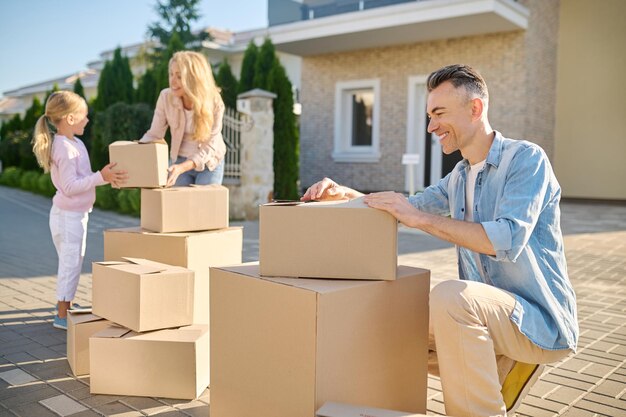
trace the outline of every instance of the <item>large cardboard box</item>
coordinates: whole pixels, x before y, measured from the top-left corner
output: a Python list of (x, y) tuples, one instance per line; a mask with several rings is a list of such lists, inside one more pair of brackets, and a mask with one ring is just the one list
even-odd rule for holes
[(426, 409), (429, 271), (405, 266), (398, 267), (397, 279), (392, 281), (326, 280), (259, 276), (258, 264), (244, 264), (236, 267), (211, 268), (211, 417), (248, 417), (262, 415), (276, 417), (311, 417), (327, 401), (343, 402), (381, 408), (425, 413)]
[(115, 168), (127, 171), (128, 175), (128, 180), (119, 187), (125, 188), (140, 187), (155, 188), (165, 186), (167, 181), (168, 171), (168, 148), (166, 143), (141, 143), (129, 141), (117, 141), (109, 144), (109, 161), (118, 163)]
[(133, 228), (110, 229), (104, 231), (104, 261), (119, 261), (126, 257), (143, 258), (167, 264), (181, 266), (195, 271), (193, 302), (193, 323), (200, 324), (209, 324), (209, 267), (216, 266), (236, 265), (242, 263), (242, 250), (243, 234), (242, 227), (231, 227), (224, 229), (209, 231), (174, 233), (154, 233), (137, 227)]
[(144, 333), (137, 333), (121, 327), (110, 327), (95, 334), (90, 339), (90, 393), (95, 394), (130, 395), (187, 399), (197, 398), (209, 384), (209, 333), (207, 325), (194, 325), (175, 329), (170, 329)]
[(317, 412), (316, 416), (319, 417), (426, 417), (426, 414), (417, 414), (406, 412), (396, 411), (348, 404), (332, 402), (328, 402), (321, 407)]
[(141, 189), (141, 204), (140, 223), (143, 228), (157, 232), (179, 232), (220, 229), (227, 228), (229, 224), (228, 188), (215, 184), (200, 186), (175, 187), (162, 189)]
[(265, 276), (274, 276), (385, 280), (392, 280), (396, 278), (397, 255), (397, 220), (386, 212), (368, 207), (359, 199), (349, 201), (335, 202), (319, 202), (287, 205), (270, 203), (260, 206), (260, 220), (259, 257), (261, 274)]
[(67, 319), (67, 336), (66, 341), (67, 359), (74, 375), (77, 376), (89, 374), (89, 337), (93, 334), (111, 325), (109, 321), (90, 313), (76, 313), (68, 312)]
[(92, 267), (92, 295), (93, 313), (137, 332), (183, 326), (192, 324), (193, 313), (194, 272), (178, 266), (173, 266), (138, 258), (126, 258), (126, 261), (115, 261), (93, 262)]

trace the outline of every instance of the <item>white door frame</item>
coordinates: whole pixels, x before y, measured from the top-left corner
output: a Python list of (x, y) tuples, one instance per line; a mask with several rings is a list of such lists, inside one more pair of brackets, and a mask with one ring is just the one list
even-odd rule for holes
[[(427, 91), (426, 87), (427, 75), (417, 75), (408, 77), (407, 131), (406, 144), (406, 153), (416, 153), (420, 155), (420, 159), (419, 164), (407, 166), (405, 171), (405, 190), (408, 190), (409, 186), (411, 170), (413, 171), (416, 186), (419, 191), (425, 189), (424, 178), (424, 171), (426, 162), (425, 158), (426, 152), (426, 111)], [(431, 142), (431, 159), (430, 180), (431, 184), (437, 182), (441, 177), (442, 167), (441, 146), (438, 138), (434, 133)]]

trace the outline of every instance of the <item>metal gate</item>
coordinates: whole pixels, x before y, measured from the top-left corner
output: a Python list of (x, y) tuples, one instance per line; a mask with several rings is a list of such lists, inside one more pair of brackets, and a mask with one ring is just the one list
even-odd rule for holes
[(227, 107), (224, 112), (223, 121), (222, 133), (227, 149), (225, 157), (224, 176), (224, 183), (235, 184), (240, 183), (241, 173), (241, 132), (250, 130), (254, 124), (252, 118), (237, 111), (237, 110)]

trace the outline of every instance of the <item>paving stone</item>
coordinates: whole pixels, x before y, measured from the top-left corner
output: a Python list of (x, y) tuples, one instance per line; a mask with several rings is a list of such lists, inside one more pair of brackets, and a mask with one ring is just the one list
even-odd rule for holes
[(559, 402), (568, 405), (573, 403), (580, 398), (582, 398), (586, 391), (565, 386), (560, 386), (554, 391), (545, 397), (546, 398), (552, 401)]
[(106, 416), (114, 415), (117, 417), (122, 416), (127, 417), (142, 416), (143, 414), (121, 403), (116, 401), (114, 402), (103, 404), (93, 407), (92, 406), (93, 410)]
[(39, 401), (40, 404), (53, 411), (59, 415), (64, 417), (70, 415), (87, 410), (87, 408), (81, 404), (65, 395), (59, 395), (54, 397)]
[(531, 395), (527, 395), (523, 400), (523, 403), (540, 409), (544, 409), (549, 411), (553, 413), (553, 414), (557, 414), (566, 410), (568, 406), (562, 403), (554, 401), (547, 399), (542, 399)]
[(209, 405), (197, 400), (193, 401), (179, 405), (177, 408), (183, 411), (187, 415), (195, 417), (207, 417), (209, 414)]
[(90, 394), (90, 396), (81, 400), (82, 403), (92, 408), (96, 409), (96, 406), (116, 402), (121, 399), (126, 397), (121, 396), (107, 395), (94, 394)]
[(73, 378), (69, 377), (64, 377), (66, 378), (62, 378), (54, 380), (47, 380), (48, 384), (54, 387), (60, 391), (64, 393), (68, 393), (80, 389), (84, 389), (85, 385), (79, 381)]
[(21, 417), (57, 417), (58, 415), (52, 411), (40, 404), (35, 402), (33, 403), (17, 406), (11, 409), (15, 414)]
[(16, 388), (13, 396), (0, 399), (0, 402), (6, 407), (10, 409), (17, 406), (37, 402), (44, 399), (50, 398), (59, 394), (57, 390), (45, 384), (37, 384), (38, 389), (27, 392), (22, 391), (20, 388)]
[(158, 414), (162, 412), (169, 411), (173, 410), (173, 406), (167, 405), (152, 398), (144, 397), (127, 397), (119, 400), (119, 402), (123, 404), (128, 406), (133, 409), (138, 410), (145, 414), (149, 415), (153, 415)]
[[(603, 417), (603, 415), (595, 413), (591, 411), (586, 410), (575, 407), (569, 409), (562, 414), (560, 415), (563, 417)], [(610, 416), (605, 416), (608, 417)]]
[[(85, 410), (87, 411), (80, 412), (72, 415), (72, 417), (101, 417), (102, 415), (92, 410)], [(119, 414), (114, 417), (119, 417), (123, 415), (124, 414)], [(209, 416), (204, 416), (207, 417)]]
[(17, 386), (37, 381), (37, 378), (36, 378), (20, 369), (16, 369), (0, 372), (0, 378), (7, 382), (9, 385)]
[(615, 417), (624, 415), (624, 408), (616, 408), (603, 404), (583, 399), (576, 403), (576, 407), (585, 410), (605, 416)]

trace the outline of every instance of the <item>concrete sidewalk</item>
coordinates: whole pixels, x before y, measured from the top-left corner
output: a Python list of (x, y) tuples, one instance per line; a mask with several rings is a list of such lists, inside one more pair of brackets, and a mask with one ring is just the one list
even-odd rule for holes
[[(55, 302), (56, 257), (48, 226), (49, 199), (0, 186), (0, 416), (138, 416), (147, 415), (174, 416), (209, 416), (210, 397), (208, 389), (198, 400), (189, 401), (155, 398), (90, 395), (88, 378), (73, 378), (66, 360), (65, 332), (52, 327)], [(626, 205), (564, 203), (562, 221), (570, 276), (578, 296), (581, 336), (578, 353), (548, 368), (518, 411), (520, 416), (626, 416)], [(399, 239), (399, 263), (431, 269), (433, 285), (443, 280), (456, 278), (456, 261), (453, 247), (425, 234), (401, 228)], [(102, 233), (105, 229), (138, 225), (138, 219), (95, 209), (90, 218), (86, 259), (76, 301), (85, 305), (91, 305), (91, 261), (101, 260), (103, 252)], [(258, 259), (258, 222), (239, 223), (244, 227), (244, 261)], [(439, 381), (435, 378), (429, 378), (428, 415), (441, 415), (444, 411)]]

